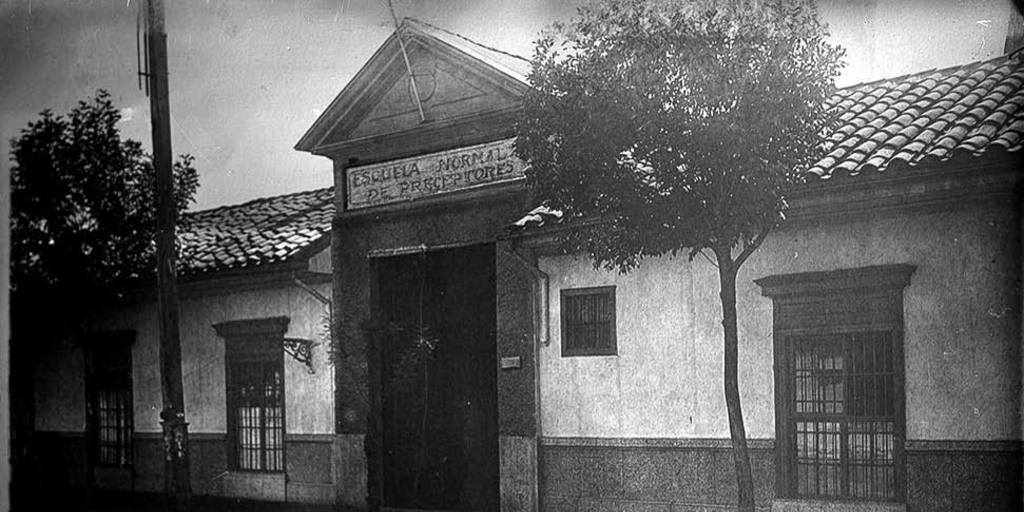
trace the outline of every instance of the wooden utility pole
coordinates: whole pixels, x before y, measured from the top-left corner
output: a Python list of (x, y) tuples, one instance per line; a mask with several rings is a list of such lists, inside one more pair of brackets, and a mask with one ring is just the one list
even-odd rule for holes
[(176, 206), (174, 201), (167, 62), (167, 51), (163, 0), (148, 0), (146, 7), (148, 54), (148, 78), (150, 85), (153, 155), (153, 164), (156, 175), (157, 241), (157, 276), (160, 343), (161, 384), (163, 409), (160, 415), (163, 434), (165, 469), (165, 494), (167, 510), (187, 510), (191, 496), (189, 476), (188, 435), (184, 410), (176, 278), (175, 244)]

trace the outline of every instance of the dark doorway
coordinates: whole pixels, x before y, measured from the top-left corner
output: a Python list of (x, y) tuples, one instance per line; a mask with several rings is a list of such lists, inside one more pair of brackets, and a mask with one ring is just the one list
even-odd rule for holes
[(497, 510), (499, 499), (495, 321), (495, 278), (494, 245), (486, 245), (378, 259), (378, 320), (376, 328), (381, 357), (382, 483), (384, 507), (433, 510)]

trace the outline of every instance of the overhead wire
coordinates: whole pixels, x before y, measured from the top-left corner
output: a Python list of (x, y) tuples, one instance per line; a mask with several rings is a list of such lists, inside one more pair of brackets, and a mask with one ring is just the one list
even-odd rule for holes
[(423, 109), (414, 74), (410, 62), (405, 44), (402, 35), (401, 25), (393, 7), (392, 0), (385, 0), (392, 18), (395, 28), (395, 36), (398, 41), (407, 71), (409, 78), (410, 84), (421, 122), (426, 122), (426, 117)]

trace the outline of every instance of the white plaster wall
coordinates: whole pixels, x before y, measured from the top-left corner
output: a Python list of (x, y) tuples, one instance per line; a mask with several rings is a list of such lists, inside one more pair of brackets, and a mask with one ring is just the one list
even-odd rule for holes
[[(901, 263), (918, 266), (905, 295), (905, 353), (908, 439), (1019, 439), (1020, 375), (1020, 348), (1019, 299), (1012, 290), (1019, 271), (1015, 232), (1019, 230), (1007, 207), (989, 206), (802, 227), (775, 232), (745, 265), (738, 279), (740, 388), (749, 438), (774, 438), (772, 346), (772, 305), (752, 280), (769, 275)], [(722, 386), (722, 347), (717, 271), (700, 256), (691, 263), (684, 258), (649, 260), (629, 276), (595, 269), (586, 257), (541, 257), (540, 268), (551, 275), (550, 317), (552, 343), (540, 349), (541, 432), (546, 436), (727, 438), (728, 428)], [(618, 357), (560, 357), (559, 292), (562, 288), (616, 284)]]
[[(333, 408), (334, 368), (329, 362), (326, 341), (321, 339), (321, 320), (327, 309), (301, 288), (293, 287), (268, 289), (181, 300), (179, 304), (185, 405), (191, 433), (222, 433), (226, 431), (224, 340), (217, 335), (212, 325), (225, 321), (285, 316), (290, 318), (287, 337), (310, 339), (321, 344), (313, 349), (314, 374), (309, 374), (306, 366), (285, 354), (286, 432), (303, 434), (330, 433), (334, 430)], [(136, 341), (132, 348), (133, 366), (133, 388), (136, 432), (160, 432), (159, 413), (162, 407), (160, 388), (159, 329), (155, 302), (147, 302), (115, 311), (95, 321), (93, 328), (97, 330), (127, 329), (136, 331)], [(84, 383), (81, 348), (69, 348), (50, 355), (41, 365), (37, 375), (37, 428), (41, 430), (64, 430), (81, 431), (84, 426)], [(318, 292), (330, 296), (330, 285), (317, 285)]]

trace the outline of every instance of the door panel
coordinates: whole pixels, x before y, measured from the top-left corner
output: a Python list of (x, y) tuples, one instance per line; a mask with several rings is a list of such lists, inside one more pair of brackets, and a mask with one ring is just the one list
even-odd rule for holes
[(374, 328), (381, 350), (381, 400), (383, 427), (383, 505), (392, 507), (439, 510), (491, 510), (497, 507), (498, 486), (494, 266), (493, 244), (390, 258), (378, 262), (379, 318)]

